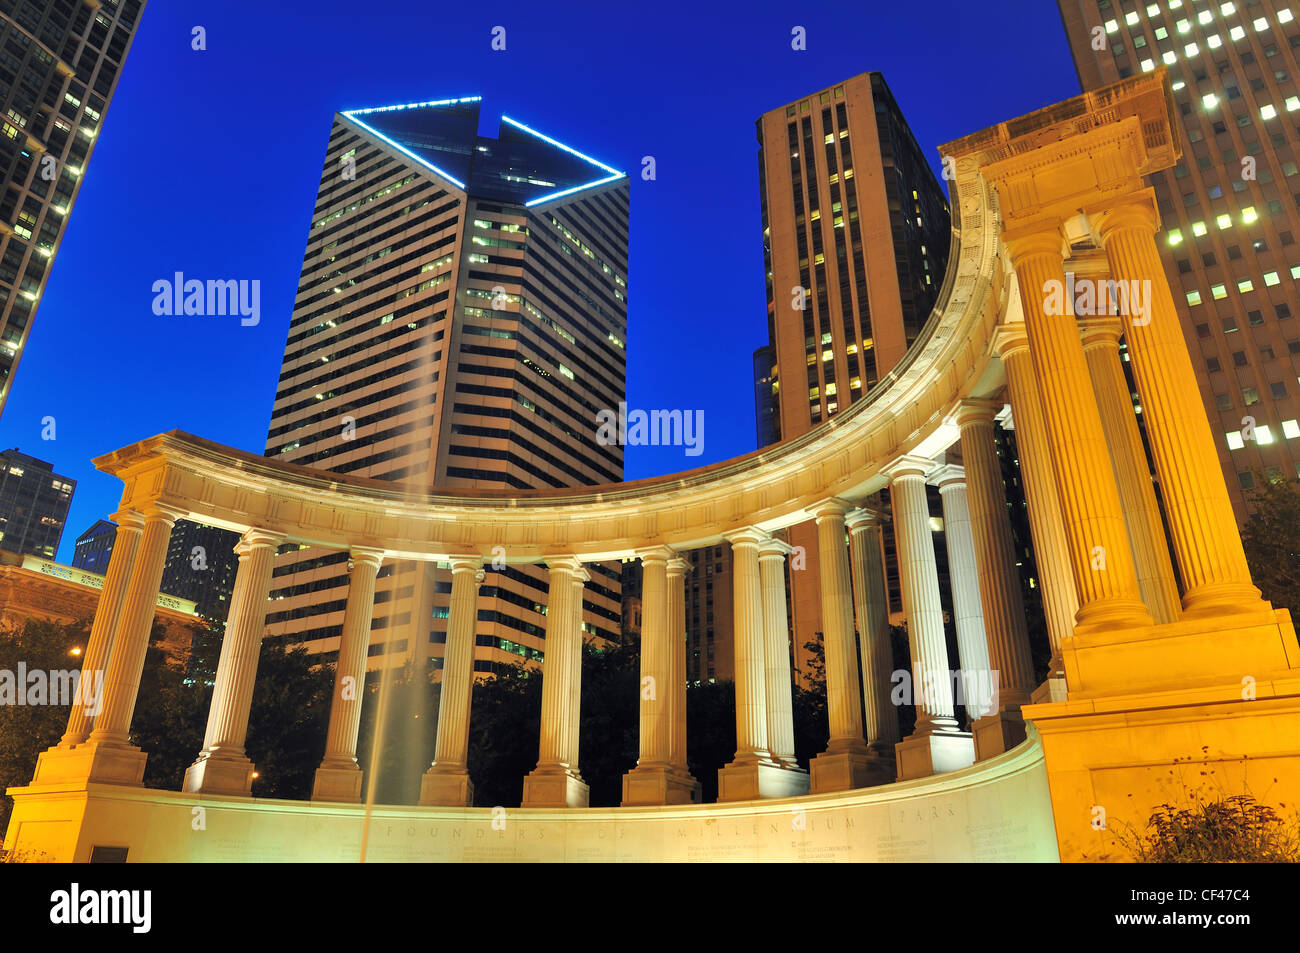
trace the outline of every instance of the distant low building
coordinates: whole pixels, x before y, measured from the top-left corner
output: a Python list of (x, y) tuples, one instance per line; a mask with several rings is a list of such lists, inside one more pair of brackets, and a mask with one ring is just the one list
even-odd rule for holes
[[(62, 624), (93, 620), (104, 583), (104, 576), (29, 555), (21, 555), (0, 551), (0, 626), (24, 626), (29, 619), (46, 620)], [(154, 620), (164, 626), (165, 634), (161, 646), (173, 665), (184, 666), (188, 661), (193, 637), (192, 626), (204, 624), (198, 615), (193, 601), (160, 593)]]
[(57, 554), (76, 483), (73, 479), (56, 474), (51, 463), (43, 461), (14, 449), (0, 453), (0, 549), (21, 555), (30, 554), (52, 559)]

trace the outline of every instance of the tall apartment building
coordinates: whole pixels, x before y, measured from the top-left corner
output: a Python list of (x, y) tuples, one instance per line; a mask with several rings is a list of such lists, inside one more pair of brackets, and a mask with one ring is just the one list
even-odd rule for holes
[(139, 0), (0, 0), (0, 171), (0, 382), (0, 411), (5, 404), (49, 272), (145, 3)]
[[(768, 303), (768, 348), (754, 352), (759, 434), (786, 440), (801, 435), (862, 397), (901, 359), (928, 319), (946, 271), (950, 234), (949, 208), (945, 195), (880, 72), (864, 73), (771, 110), (758, 118), (759, 167)], [(806, 668), (805, 645), (821, 632), (820, 590), (815, 523), (810, 522), (791, 528), (788, 542), (803, 549), (798, 570), (790, 559), (791, 614), (796, 668)]]
[(76, 480), (54, 473), (52, 464), (13, 449), (0, 453), (0, 549), (23, 555), (32, 555), (53, 559), (57, 554), (76, 484)]
[(1156, 4), (1116, 0), (1058, 0), (1082, 88), (1089, 90), (1164, 64), (1168, 70), (1176, 118), (1183, 131), (1183, 158), (1173, 169), (1151, 176), (1162, 222), (1161, 250), (1209, 418), (1218, 432), (1219, 453), (1239, 521), (1245, 517), (1245, 500), (1259, 470), (1271, 478), (1300, 475), (1300, 294), (1294, 281), (1300, 277), (1300, 146), (1300, 72), (1296, 58), (1300, 37), (1296, 8), (1281, 0), (1162, 0)]
[[(325, 470), (382, 480), (416, 494), (432, 487), (554, 488), (611, 483), (623, 478), (623, 448), (599, 442), (597, 413), (625, 400), (629, 189), (626, 175), (505, 115), (496, 138), (480, 136), (478, 97), (351, 111), (334, 116), (268, 434), (266, 456)], [(277, 555), (267, 625), (270, 638), (330, 657), (336, 655), (346, 599), (348, 554), (292, 547)], [(380, 569), (371, 642), (372, 667), (441, 660), (450, 598), (450, 574), (425, 564), (387, 563)], [(475, 670), (543, 657), (547, 579), (544, 567), (490, 564), (480, 592)], [(619, 639), (620, 566), (590, 564), (583, 623), (588, 638)]]
[[(220, 624), (226, 621), (239, 560), (234, 548), (239, 541), (239, 534), (193, 521), (181, 519), (177, 521), (171, 533), (159, 592), (194, 602), (194, 612), (206, 621), (218, 623), (217, 631), (222, 631)], [(105, 574), (116, 537), (117, 523), (99, 519), (76, 539), (72, 567), (100, 574)]]

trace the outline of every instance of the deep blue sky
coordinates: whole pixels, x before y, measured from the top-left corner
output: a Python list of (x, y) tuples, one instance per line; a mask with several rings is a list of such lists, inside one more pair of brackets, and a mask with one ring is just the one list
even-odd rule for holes
[[(680, 448), (628, 448), (628, 479), (687, 469), (754, 449), (751, 355), (766, 334), (754, 121), (761, 112), (860, 72), (882, 70), (924, 150), (937, 159), (937, 144), (1079, 93), (1055, 4), (1049, 0), (914, 0), (908, 3), (735, 3), (728, 12), (709, 4), (555, 4), (236, 0), (194, 3), (154, 0), (148, 5), (63, 240), (0, 426), (0, 447), (16, 446), (79, 481), (58, 559), (70, 563), (75, 536), (119, 506), (121, 482), (92, 469), (90, 458), (160, 432), (179, 429), (261, 453), (332, 114), (342, 109), (482, 94), (485, 125), (503, 112), (629, 173), (632, 178), (628, 394), (631, 407), (705, 410), (704, 454), (687, 459)], [(257, 327), (241, 327), (237, 318), (155, 317), (151, 284), (177, 271), (199, 278), (261, 279), (263, 317)], [(645, 183), (638, 175), (643, 155), (656, 156), (658, 179)], [(808, 51), (790, 50), (791, 28), (806, 27)], [(190, 50), (194, 25), (207, 29), (207, 51)], [(496, 24), (507, 28), (505, 52), (489, 49)], [(41, 419), (56, 417), (57, 439), (41, 440)]]

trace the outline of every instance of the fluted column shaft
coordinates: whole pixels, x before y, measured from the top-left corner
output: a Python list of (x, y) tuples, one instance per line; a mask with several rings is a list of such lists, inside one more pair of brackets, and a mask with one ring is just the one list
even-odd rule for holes
[(127, 744), (162, 576), (171, 532), (180, 512), (166, 507), (155, 507), (146, 512), (142, 535), (132, 567), (117, 632), (112, 641), (103, 690), (102, 707), (88, 739), (95, 743)]
[(758, 546), (767, 535), (750, 529), (729, 537), (733, 552), (735, 680), (737, 731), (737, 752), (732, 764), (740, 765), (771, 761), (767, 734), (765, 648)]
[(452, 579), (446, 645), (443, 664), (435, 747), (434, 766), (444, 770), (458, 770), (466, 767), (473, 684), (473, 666), (476, 642), (477, 602), (479, 587), (485, 575), (478, 557), (452, 558), (450, 564)]
[(1157, 624), (1175, 621), (1180, 613), (1181, 603), (1166, 542), (1165, 533), (1138, 425), (1118, 351), (1120, 328), (1119, 319), (1086, 320), (1082, 335), (1087, 361), (1108, 441), (1142, 596)]
[(979, 577), (979, 589), (988, 649), (988, 664), (999, 677), (999, 699), (1002, 709), (1028, 704), (1033, 687), (1033, 667), (1020, 579), (1006, 501), (1005, 489), (994, 437), (994, 407), (991, 403), (971, 401), (964, 404), (958, 415), (962, 452), (968, 484), (972, 534)]
[(788, 618), (785, 582), (785, 560), (792, 547), (782, 541), (774, 538), (759, 545), (760, 584), (763, 610), (765, 673), (768, 743), (771, 755), (776, 760), (792, 766), (796, 764), (794, 740), (792, 689)]
[(209, 755), (218, 751), (239, 756), (243, 755), (265, 621), (269, 591), (276, 549), (283, 536), (250, 529), (235, 548), (240, 557), (223, 639), (205, 735), (203, 752)]
[(972, 533), (965, 470), (948, 464), (930, 475), (930, 482), (938, 484), (942, 502), (944, 531), (957, 642), (967, 713), (972, 722), (985, 713), (981, 700), (981, 686), (990, 668), (989, 651), (981, 599), (981, 582), (977, 571), (975, 545)]
[(1182, 605), (1190, 613), (1212, 613), (1229, 609), (1262, 608), (1259, 590), (1253, 585), (1230, 500), (1173, 299), (1153, 236), (1159, 224), (1153, 194), (1149, 189), (1100, 215), (1099, 232), (1114, 278), (1149, 290), (1149, 313), (1139, 325), (1131, 307), (1124, 317), (1124, 327), (1151, 448), (1169, 519), (1171, 537), (1185, 589)]
[(956, 731), (956, 725), (943, 616), (927, 499), (925, 474), (930, 467), (929, 461), (918, 461), (914, 468), (895, 468), (892, 474), (891, 498), (903, 602), (907, 623), (912, 665), (912, 691), (917, 715), (914, 735), (923, 735), (938, 731)]
[(580, 769), (580, 727), (582, 662), (584, 649), (583, 626), (583, 598), (586, 582), (590, 577), (588, 571), (579, 564), (578, 570), (569, 580), (570, 597), (569, 606), (569, 630), (573, 634), (568, 646), (569, 660), (569, 673), (567, 711), (567, 726), (568, 736), (565, 759), (572, 772), (577, 775)]
[(670, 676), (669, 692), (671, 712), (669, 727), (670, 764), (674, 770), (684, 776), (688, 774), (686, 720), (686, 633), (684, 577), (689, 565), (684, 558), (674, 555), (666, 562), (666, 574), (670, 660), (669, 670)]
[(83, 659), (80, 684), (87, 686), (72, 705), (66, 730), (60, 742), (62, 748), (83, 743), (90, 731), (95, 716), (87, 712), (82, 702), (83, 693), (94, 687), (102, 690), (102, 680), (109, 659), (115, 631), (120, 620), (133, 565), (144, 529), (144, 518), (133, 510), (118, 515), (119, 522), (102, 592), (100, 596)]
[[(1152, 620), (1141, 600), (1103, 429), (1073, 313), (1073, 304), (1064, 293), (1063, 240), (1058, 231), (1044, 230), (1014, 237), (1005, 235), (1020, 287), (1027, 331), (1070, 551), (1072, 570), (1080, 606), (1075, 627), (1093, 629), (1152, 624)], [(1046, 314), (1046, 296), (1054, 291), (1063, 303), (1063, 314)]]
[(642, 553), (642, 620), (640, 650), (640, 738), (638, 767), (667, 767), (670, 758), (671, 691), (671, 656), (668, 594), (667, 561), (671, 553), (663, 548)]
[(1052, 468), (1049, 444), (1027, 338), (1021, 326), (1006, 337), (1001, 352), (1013, 414), (1016, 443), (1039, 579), (1052, 657), (1051, 672), (1062, 671), (1060, 640), (1072, 637), (1078, 605), (1062, 511)]
[(817, 525), (829, 728), (828, 754), (837, 754), (844, 751), (865, 749), (862, 725), (861, 690), (854, 633), (852, 594), (846, 539), (845, 516), (854, 507), (842, 501), (833, 500), (813, 509)]
[(863, 682), (864, 709), (868, 744), (889, 756), (893, 756), (893, 747), (900, 739), (896, 709), (889, 700), (893, 662), (881, 545), (882, 532), (879, 518), (871, 511), (859, 509), (848, 514), (846, 522), (849, 532), (856, 615)]
[(578, 773), (577, 753), (574, 747), (578, 709), (575, 699), (574, 683), (580, 679), (580, 671), (575, 670), (575, 664), (580, 665), (581, 639), (579, 628), (581, 607), (580, 589), (575, 591), (575, 581), (580, 588), (585, 571), (577, 560), (570, 556), (548, 560), (549, 588), (543, 668), (542, 697), (538, 768), (549, 767)]
[(329, 720), (324, 765), (354, 766), (364, 692), (364, 685), (373, 611), (376, 578), (383, 558), (383, 552), (369, 549), (352, 549), (350, 555), (352, 564)]

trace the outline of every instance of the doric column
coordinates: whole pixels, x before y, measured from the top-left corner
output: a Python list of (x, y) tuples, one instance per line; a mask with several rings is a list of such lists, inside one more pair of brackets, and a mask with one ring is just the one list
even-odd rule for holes
[[(640, 687), (640, 744), (637, 766), (624, 776), (622, 804), (627, 805), (690, 803), (694, 792), (694, 783), (676, 775), (672, 769), (673, 700), (678, 690), (675, 679), (680, 675), (684, 692), (684, 615), (682, 644), (676, 643), (669, 589), (668, 561), (677, 557), (668, 547), (659, 546), (639, 552), (642, 563), (642, 621), (640, 641), (641, 680)], [(673, 658), (682, 655), (681, 672), (677, 673)], [(675, 577), (680, 584), (680, 571)]]
[(578, 761), (582, 639), (581, 632), (581, 601), (583, 584), (589, 577), (580, 560), (572, 556), (553, 556), (545, 559), (549, 572), (549, 589), (542, 682), (542, 703), (538, 766), (525, 778), (522, 807), (586, 807), (589, 802), (589, 787), (581, 780)]
[(446, 643), (441, 681), (434, 761), (422, 778), (419, 804), (425, 805), (468, 806), (473, 803), (473, 787), (467, 771), (468, 740), (474, 675), (473, 667), (476, 641), (477, 603), (479, 588), (485, 577), (481, 558), (476, 556), (452, 556), (449, 561), (452, 579)]
[(969, 506), (990, 667), (999, 674), (997, 693), (1001, 709), (1016, 708), (1029, 702), (1033, 686), (1033, 667), (1015, 547), (1011, 532), (1003, 478), (994, 437), (994, 417), (1002, 408), (1002, 402), (966, 401), (956, 416), (961, 432), (961, 445), (969, 490)]
[(854, 604), (856, 616), (866, 729), (869, 753), (868, 770), (869, 784), (889, 783), (896, 778), (895, 744), (900, 740), (897, 712), (890, 699), (893, 660), (882, 554), (881, 518), (872, 510), (860, 508), (846, 514), (846, 527), (849, 533)]
[(868, 753), (862, 727), (862, 701), (854, 627), (852, 593), (846, 538), (845, 516), (854, 508), (849, 502), (833, 498), (809, 507), (817, 526), (829, 735), (827, 750), (810, 761), (811, 791), (817, 793), (861, 787), (870, 782), (867, 770)]
[(1157, 624), (1175, 621), (1180, 613), (1181, 603), (1166, 541), (1165, 532), (1131, 398), (1118, 351), (1121, 326), (1119, 317), (1095, 316), (1082, 321), (1082, 340), (1110, 451), (1142, 597)]
[(234, 549), (239, 555), (237, 572), (225, 627), (203, 748), (186, 773), (183, 791), (237, 795), (250, 795), (254, 766), (245, 753), (245, 743), (264, 627), (275, 553), (283, 535), (250, 528)]
[(1062, 511), (1052, 466), (1040, 399), (1034, 375), (1027, 335), (1021, 322), (998, 328), (997, 347), (1006, 373), (1008, 393), (1012, 407), (1017, 450), (1023, 484), (1051, 651), (1048, 677), (1037, 700), (1064, 700), (1063, 668), (1060, 641), (1072, 637), (1078, 605)]
[(102, 690), (112, 642), (121, 616), (133, 563), (139, 546), (145, 523), (144, 516), (132, 510), (125, 510), (115, 516), (118, 525), (103, 588), (100, 595), (84, 657), (78, 696), (71, 708), (67, 728), (58, 746), (65, 748), (83, 743), (90, 732)]
[(794, 745), (791, 662), (785, 579), (785, 561), (792, 548), (782, 540), (772, 537), (759, 544), (760, 583), (763, 617), (768, 746), (774, 760), (788, 767), (797, 767)]
[(137, 553), (133, 563), (118, 629), (112, 644), (103, 693), (102, 709), (87, 740), (100, 745), (128, 746), (131, 724), (171, 533), (175, 521), (183, 515), (182, 510), (157, 504), (144, 507), (145, 523)]
[(900, 780), (909, 780), (972, 765), (974, 756), (970, 733), (960, 732), (954, 715), (953, 694), (926, 488), (926, 475), (934, 465), (927, 458), (904, 456), (883, 469), (891, 480), (891, 499), (902, 594), (912, 661), (911, 692), (916, 711), (916, 725), (912, 734), (895, 747)]
[(312, 800), (359, 802), (361, 797), (362, 773), (356, 759), (356, 754), (374, 602), (375, 582), (384, 554), (381, 550), (353, 547), (350, 552), (350, 578), (332, 698), (325, 756), (315, 775)]
[(976, 564), (975, 544), (972, 533), (965, 470), (962, 466), (946, 464), (929, 472), (927, 482), (938, 487), (942, 502), (944, 532), (957, 644), (962, 675), (963, 703), (972, 726), (986, 712), (985, 687), (988, 683), (990, 669), (989, 652), (981, 603), (981, 582)]
[(690, 774), (687, 756), (686, 683), (686, 618), (684, 577), (689, 568), (689, 561), (675, 553), (666, 562), (670, 656), (670, 680), (669, 693), (671, 705), (670, 730), (670, 766), (673, 774), (690, 786), (692, 800), (699, 801), (699, 782)]
[(787, 796), (807, 792), (807, 774), (787, 769), (773, 759), (770, 753), (767, 726), (766, 654), (759, 549), (771, 536), (756, 527), (746, 527), (723, 536), (731, 545), (733, 554), (735, 686), (737, 730), (737, 751), (733, 760), (719, 771), (719, 801), (749, 800), (761, 797)]
[[(1076, 621), (1076, 633), (1153, 624), (1140, 596), (1105, 437), (1065, 281), (1063, 265), (1064, 239), (1058, 227), (1003, 235), (1018, 278), (1029, 341), (1070, 552), (1072, 570), (1080, 605)], [(1048, 300), (1060, 305), (1061, 314), (1047, 314)]]
[(1153, 235), (1160, 224), (1152, 189), (1125, 198), (1094, 215), (1113, 277), (1144, 297), (1148, 307), (1146, 315), (1135, 315), (1133, 306), (1125, 309), (1124, 328), (1149, 440), (1169, 520), (1170, 534), (1185, 590), (1182, 603), (1186, 613), (1208, 615), (1265, 608), (1251, 578), (1212, 435), (1185, 342), (1179, 318)]

